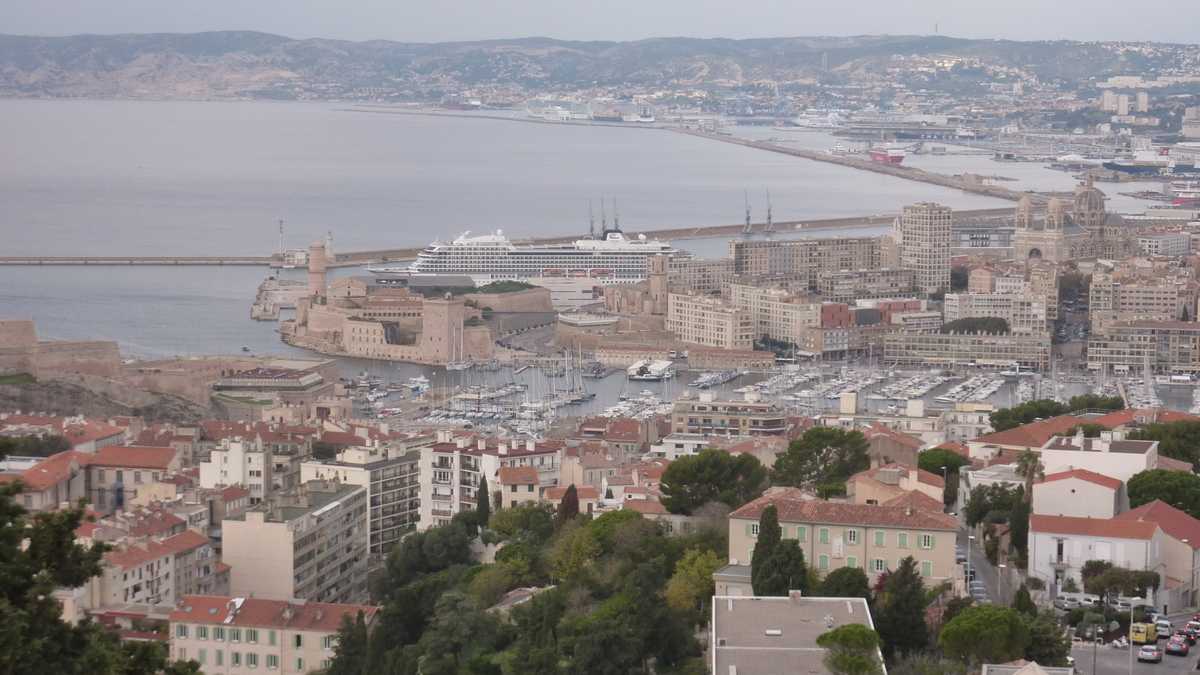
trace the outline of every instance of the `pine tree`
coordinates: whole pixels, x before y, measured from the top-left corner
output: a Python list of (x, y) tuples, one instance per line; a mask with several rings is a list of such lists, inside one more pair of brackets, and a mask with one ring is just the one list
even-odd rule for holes
[(329, 668), (325, 671), (325, 675), (359, 675), (367, 672), (368, 650), (368, 635), (363, 612), (359, 611), (355, 620), (351, 620), (349, 616), (345, 616), (339, 629), (334, 655)]
[(481, 476), (476, 494), (476, 517), (477, 523), (480, 528), (486, 528), (490, 519), (490, 496), (488, 490), (488, 484), (485, 476)]
[(804, 594), (808, 594), (808, 572), (803, 553), (796, 540), (785, 540), (778, 544), (759, 568), (758, 576), (752, 581), (755, 596), (787, 596), (791, 590), (799, 590)]
[(760, 515), (757, 538), (752, 555), (751, 566), (752, 585), (755, 595), (765, 595), (759, 592), (761, 571), (768, 567), (768, 562), (778, 547), (782, 537), (782, 532), (779, 525), (776, 507), (772, 504), (767, 506)]
[(877, 598), (878, 618), (876, 624), (884, 643), (885, 655), (890, 659), (897, 654), (903, 656), (923, 649), (928, 643), (928, 629), (925, 622), (926, 599), (923, 581), (918, 572), (916, 561), (910, 556), (902, 560), (898, 568), (889, 574)]
[(1026, 585), (1022, 584), (1018, 589), (1014, 595), (1012, 607), (1021, 613), (1033, 617), (1037, 617), (1037, 607), (1032, 600), (1030, 593)]
[(558, 507), (557, 516), (558, 524), (561, 525), (575, 518), (579, 513), (579, 507), (578, 496), (576, 487), (573, 483), (568, 486)]

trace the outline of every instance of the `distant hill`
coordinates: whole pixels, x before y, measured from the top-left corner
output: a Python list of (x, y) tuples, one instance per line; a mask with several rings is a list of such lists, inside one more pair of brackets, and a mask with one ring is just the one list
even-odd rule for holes
[(756, 81), (796, 82), (823, 75), (850, 79), (884, 75), (884, 67), (896, 56), (943, 55), (974, 58), (991, 67), (1016, 70), (1046, 80), (1075, 81), (1153, 67), (1156, 58), (1103, 43), (974, 40), (935, 36), (804, 37), (736, 40), (728, 39), (658, 38), (629, 42), (580, 42), (541, 38), (426, 44), (379, 41), (357, 42), (320, 39), (296, 39), (261, 33), (232, 31), (189, 34), (82, 35), (66, 37), (0, 36), (0, 96), (171, 98), (386, 98), (427, 100), (482, 84), (527, 92), (622, 84), (709, 87), (734, 86)]

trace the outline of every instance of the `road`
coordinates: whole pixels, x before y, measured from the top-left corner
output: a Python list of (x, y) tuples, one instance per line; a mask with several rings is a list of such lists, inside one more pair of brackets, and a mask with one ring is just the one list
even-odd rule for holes
[[(978, 538), (971, 543), (968, 539), (968, 532), (964, 529), (960, 529), (958, 536), (958, 545), (960, 550), (967, 548), (968, 542), (973, 544), (968, 550), (970, 562), (970, 569), (974, 571), (976, 581), (973, 583), (972, 594), (976, 601), (980, 601), (985, 596), (992, 603), (1003, 605), (1008, 605), (1011, 598), (1002, 598), (999, 586), (999, 576), (995, 567), (988, 561)], [(980, 590), (979, 583), (983, 583)]]
[[(1076, 670), (1083, 675), (1130, 675), (1130, 655), (1128, 649), (1119, 649), (1104, 645), (1094, 647), (1090, 644), (1076, 643), (1072, 649)], [(1140, 663), (1136, 661), (1136, 651), (1131, 675), (1184, 675), (1194, 672), (1200, 652), (1200, 643), (1192, 646), (1189, 654), (1185, 656), (1164, 655), (1162, 663)], [(1177, 628), (1183, 626), (1191, 614), (1174, 614), (1169, 617)], [(1165, 648), (1166, 639), (1158, 640), (1159, 648)]]

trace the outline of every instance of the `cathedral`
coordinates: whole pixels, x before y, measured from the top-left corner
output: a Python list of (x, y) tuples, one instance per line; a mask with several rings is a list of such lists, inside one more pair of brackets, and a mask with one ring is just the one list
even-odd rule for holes
[(1090, 176), (1086, 182), (1076, 187), (1070, 212), (1062, 200), (1055, 198), (1048, 202), (1045, 216), (1040, 219), (1035, 218), (1030, 197), (1024, 197), (1018, 202), (1013, 239), (1016, 259), (1022, 261), (1036, 259), (1057, 263), (1078, 259), (1101, 258), (1122, 258), (1136, 251), (1136, 235), (1120, 216), (1106, 212), (1104, 193), (1094, 187)]

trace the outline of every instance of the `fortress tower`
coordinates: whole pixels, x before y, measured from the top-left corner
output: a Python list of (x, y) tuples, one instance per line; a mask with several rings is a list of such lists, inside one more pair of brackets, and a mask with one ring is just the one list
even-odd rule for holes
[(308, 251), (308, 296), (325, 298), (326, 292), (326, 274), (327, 266), (326, 241), (317, 241), (310, 245)]
[(650, 258), (648, 279), (649, 287), (650, 313), (656, 315), (665, 315), (667, 311), (668, 293), (668, 270), (669, 260), (667, 256), (657, 255)]

